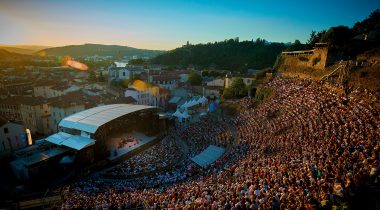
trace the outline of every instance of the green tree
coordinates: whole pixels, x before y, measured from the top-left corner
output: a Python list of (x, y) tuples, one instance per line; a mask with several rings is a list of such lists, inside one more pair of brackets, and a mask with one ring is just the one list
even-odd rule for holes
[(234, 96), (233, 92), (231, 88), (225, 88), (223, 91), (222, 97), (225, 99), (230, 99), (234, 98)]
[(93, 83), (97, 81), (97, 77), (96, 76), (95, 71), (91, 70), (89, 72), (88, 81), (91, 83)]
[(234, 98), (240, 97), (244, 97), (247, 93), (247, 89), (242, 78), (238, 77), (238, 78), (233, 79), (231, 86), (232, 87), (230, 87), (234, 96)]
[(133, 59), (129, 61), (128, 60), (128, 64), (133, 65), (140, 65), (145, 63), (145, 60), (141, 58), (136, 58), (138, 59)]
[(353, 28), (352, 28), (356, 35), (357, 34), (361, 34), (366, 33), (377, 28), (380, 28), (380, 10), (378, 9), (376, 9), (365, 19), (354, 24)]
[(132, 85), (135, 80), (139, 80), (141, 79), (140, 75), (135, 74), (137, 75), (133, 75), (128, 79), (126, 79), (121, 82), (121, 86), (125, 87), (123, 88), (128, 88), (128, 87), (131, 83)]
[(100, 73), (97, 79), (98, 79), (99, 82), (105, 82), (106, 80), (102, 72), (100, 72)]
[(247, 95), (247, 88), (245, 84), (244, 83), (243, 79), (238, 77), (238, 78), (233, 79), (231, 86), (229, 88), (225, 88), (223, 92), (223, 98), (226, 99), (239, 98), (243, 97)]
[(297, 38), (287, 49), (288, 51), (292, 51), (305, 50), (305, 45), (301, 43)]
[(308, 40), (307, 39), (307, 44), (312, 45), (314, 45), (313, 41), (314, 42), (315, 42), (317, 37), (317, 35), (316, 31), (312, 30), (310, 34), (310, 36)]
[(233, 39), (223, 41), (212, 43), (192, 45), (168, 51), (152, 59), (151, 62), (157, 64), (170, 65), (178, 67), (185, 67), (191, 65), (196, 66), (201, 69), (212, 66), (216, 69), (221, 69), (231, 71), (243, 71), (250, 68), (256, 69), (260, 69), (268, 67), (272, 67), (277, 57), (277, 55), (288, 47), (283, 43), (268, 42), (263, 39), (259, 39), (251, 41), (240, 41), (238, 42)]
[(322, 36), (327, 32), (324, 30), (323, 30), (319, 32), (313, 31), (312, 31), (309, 38), (306, 43), (307, 44), (307, 48), (312, 49), (314, 47), (315, 43), (321, 42), (321, 40)]
[(190, 84), (194, 86), (201, 85), (202, 83), (202, 78), (200, 74), (199, 76), (199, 74), (195, 72), (191, 72), (189, 75), (189, 80)]
[(353, 34), (351, 29), (346, 26), (338, 26), (336, 27), (331, 27), (327, 32), (322, 35), (321, 40), (323, 42), (329, 43), (329, 44), (337, 46), (342, 46), (347, 43), (351, 38)]

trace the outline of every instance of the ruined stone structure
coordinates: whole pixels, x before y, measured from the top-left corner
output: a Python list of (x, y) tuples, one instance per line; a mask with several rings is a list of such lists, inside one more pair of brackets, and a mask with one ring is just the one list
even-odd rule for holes
[(300, 51), (282, 52), (281, 57), (281, 66), (285, 67), (287, 66), (310, 67), (316, 69), (323, 69), (327, 66), (334, 62), (332, 56), (330, 55), (328, 45), (325, 43), (316, 43), (313, 50)]

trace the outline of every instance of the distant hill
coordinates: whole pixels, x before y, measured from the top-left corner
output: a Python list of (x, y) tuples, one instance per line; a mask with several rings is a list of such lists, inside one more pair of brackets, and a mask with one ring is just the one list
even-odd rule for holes
[(88, 44), (82, 45), (70, 45), (66, 46), (49, 48), (38, 51), (37, 54), (43, 54), (49, 56), (49, 55), (58, 56), (72, 56), (74, 57), (91, 56), (97, 55), (102, 56), (131, 56), (136, 55), (142, 57), (151, 57), (156, 56), (162, 53), (164, 51), (154, 50), (139, 49), (126, 46), (114, 45), (89, 44)]
[(26, 64), (31, 60), (32, 56), (30, 55), (21, 54), (10, 52), (6, 50), (0, 48), (0, 67), (0, 71), (2, 70), (1, 68), (4, 67), (12, 67), (17, 66), (20, 64)]
[(240, 41), (236, 38), (214, 43), (191, 45), (191, 44), (183, 46), (167, 52), (152, 59), (152, 63), (168, 65), (178, 65), (183, 66), (194, 65), (201, 68), (210, 68), (223, 69), (231, 71), (239, 71), (243, 72), (249, 69), (262, 69), (268, 67), (272, 67), (274, 64), (278, 54), (284, 50), (291, 49), (300, 50), (305, 48), (305, 45), (301, 44), (297, 39), (293, 44), (275, 43), (268, 42), (263, 39), (259, 39), (250, 41)]
[(28, 58), (32, 57), (31, 56), (17, 53), (10, 52), (4, 49), (1, 49), (0, 47), (0, 61), (8, 60), (12, 60), (19, 59), (17, 60)]
[(22, 54), (31, 55), (36, 52), (43, 49), (48, 48), (50, 47), (48, 46), (30, 45), (0, 45), (0, 49), (2, 49), (6, 50), (10, 52)]

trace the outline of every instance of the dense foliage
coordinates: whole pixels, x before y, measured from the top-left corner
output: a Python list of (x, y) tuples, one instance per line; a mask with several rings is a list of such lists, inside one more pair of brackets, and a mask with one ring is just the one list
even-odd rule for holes
[(380, 27), (380, 10), (378, 9), (377, 9), (371, 13), (367, 18), (362, 21), (356, 22), (352, 29), (356, 35), (357, 34), (366, 33), (372, 30), (379, 29)]
[(226, 99), (241, 98), (247, 96), (247, 88), (243, 81), (243, 79), (238, 77), (239, 78), (234, 78), (230, 87), (224, 89), (223, 94), (223, 98)]
[(97, 76), (96, 78), (96, 73), (92, 70), (89, 71), (88, 80), (90, 83), (94, 83), (98, 81)]
[[(307, 43), (311, 48), (316, 42), (325, 42), (331, 45), (341, 47), (346, 45), (350, 43), (353, 37), (371, 32), (371, 31), (380, 29), (380, 10), (378, 9), (370, 14), (367, 18), (354, 24), (352, 28), (345, 26), (340, 26), (332, 27), (327, 30), (323, 30), (319, 32), (313, 31), (311, 32), (310, 37)], [(376, 42), (380, 42), (379, 37), (377, 37)]]
[(195, 72), (191, 72), (189, 75), (189, 80), (190, 84), (194, 86), (199, 85), (203, 84), (202, 83), (202, 79), (201, 75)]
[(181, 66), (194, 65), (200, 68), (213, 68), (244, 72), (248, 69), (260, 69), (273, 66), (277, 56), (280, 52), (289, 48), (299, 50), (305, 47), (298, 41), (292, 44), (276, 43), (270, 43), (262, 39), (258, 39), (254, 41), (243, 41), (241, 42), (237, 39), (230, 39), (220, 42), (192, 45), (186, 45), (168, 52), (160, 55), (152, 59), (152, 63), (168, 65), (179, 65)]
[(133, 65), (141, 65), (146, 63), (146, 61), (145, 60), (141, 58), (136, 58), (138, 59), (133, 59), (129, 61), (128, 60), (128, 64)]
[(123, 86), (121, 87), (127, 88), (135, 82), (133, 81), (139, 80), (141, 79), (140, 75), (136, 75), (138, 74), (134, 75), (131, 75), (133, 76), (128, 79), (123, 80), (117, 85)]
[[(161, 64), (172, 66), (180, 66), (185, 67), (189, 65), (194, 65), (199, 68), (222, 69), (235, 72), (240, 72), (244, 73), (247, 69), (260, 69), (273, 66), (276, 60), (278, 54), (282, 51), (286, 51), (303, 50), (307, 48), (311, 49), (316, 42), (326, 42), (332, 46), (343, 47), (349, 45), (353, 37), (380, 28), (380, 10), (374, 10), (367, 18), (362, 21), (358, 22), (351, 28), (344, 26), (340, 26), (332, 27), (327, 30), (323, 30), (319, 32), (312, 31), (306, 45), (297, 40), (290, 44), (278, 43), (271, 43), (259, 38), (254, 41), (243, 41), (241, 42), (237, 39), (231, 39), (219, 42), (193, 45), (188, 44), (163, 54), (159, 55), (151, 60), (152, 63)], [(377, 38), (378, 42), (380, 44), (380, 38)]]
[(229, 71), (217, 70), (209, 70), (207, 69), (202, 71), (202, 76), (207, 77), (213, 77), (215, 78), (220, 77), (224, 77), (228, 72), (229, 74)]

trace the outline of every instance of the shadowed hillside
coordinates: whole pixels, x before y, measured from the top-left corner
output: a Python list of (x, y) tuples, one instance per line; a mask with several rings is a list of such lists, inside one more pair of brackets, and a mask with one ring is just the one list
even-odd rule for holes
[(49, 46), (45, 46), (31, 45), (0, 45), (0, 49), (2, 49), (6, 50), (10, 52), (22, 54), (31, 55), (36, 52), (43, 49), (48, 48), (49, 48)]
[(37, 52), (37, 54), (43, 54), (49, 56), (49, 55), (58, 56), (65, 56), (67, 55), (76, 57), (87, 56), (92, 56), (96, 55), (101, 56), (132, 56), (136, 55), (142, 57), (153, 57), (163, 52), (158, 50), (153, 50), (139, 49), (126, 46), (114, 45), (89, 44), (83, 45), (68, 45), (68, 46), (48, 48)]
[(336, 84), (342, 85), (347, 88), (363, 88), (375, 91), (380, 91), (379, 81), (380, 77), (380, 10), (375, 10), (365, 19), (356, 23), (353, 27), (339, 26), (329, 28), (328, 30), (324, 30), (317, 33), (313, 31), (310, 36), (308, 45), (315, 45), (314, 50), (286, 52), (280, 54), (275, 67), (278, 72), (285, 76), (300, 78), (307, 78), (316, 80), (332, 82)]
[(151, 60), (152, 62), (158, 64), (181, 66), (195, 65), (201, 68), (213, 68), (224, 69), (232, 71), (239, 71), (243, 72), (250, 68), (255, 69), (260, 69), (268, 67), (272, 67), (275, 62), (277, 55), (284, 50), (300, 50), (305, 48), (305, 45), (301, 44), (297, 39), (293, 44), (273, 43), (268, 42), (263, 39), (259, 39), (250, 41), (245, 41), (239, 42), (238, 38), (234, 39), (231, 39), (220, 42), (193, 45), (189, 44), (160, 55)]
[(28, 59), (32, 56), (16, 53), (10, 52), (6, 50), (2, 49), (0, 49), (0, 60), (1, 62), (10, 61), (14, 61), (19, 60)]

